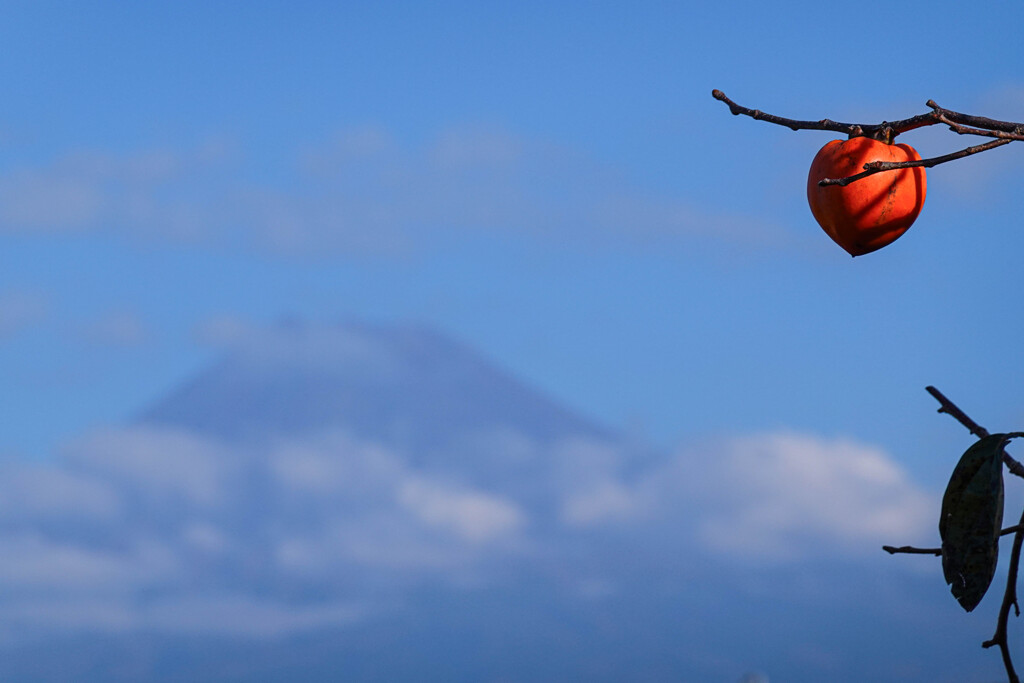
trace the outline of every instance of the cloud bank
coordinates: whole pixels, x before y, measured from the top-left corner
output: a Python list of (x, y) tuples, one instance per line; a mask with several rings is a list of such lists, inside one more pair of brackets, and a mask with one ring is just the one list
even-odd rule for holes
[(722, 571), (754, 571), (815, 561), (862, 563), (884, 543), (931, 538), (937, 499), (914, 485), (892, 457), (879, 448), (849, 440), (782, 431), (712, 439), (663, 453), (631, 444), (578, 417), (487, 364), (470, 350), (426, 328), (286, 324), (267, 329), (227, 323), (206, 331), (231, 349), (227, 357), (128, 425), (94, 430), (68, 443), (57, 460), (46, 463), (7, 462), (0, 475), (0, 631), (15, 639), (55, 633), (153, 633), (177, 636), (215, 635), (236, 638), (276, 638), (375, 619), (422, 589), (525, 591), (551, 590), (572, 600), (603, 601), (661, 586), (700, 586)]
[[(360, 441), (340, 430), (280, 441), (255, 449), (184, 431), (141, 426), (98, 431), (70, 444), (60, 465), (8, 465), (0, 479), (0, 580), (9, 589), (0, 601), (0, 627), (9, 632), (59, 630), (133, 630), (266, 637), (355, 621), (383, 607), (367, 603), (367, 595), (399, 597), (406, 588), (426, 583), (503, 582), (529, 566), (557, 567), (564, 578), (580, 560), (562, 552), (586, 539), (597, 547), (603, 534), (619, 539), (625, 534), (639, 554), (685, 548), (692, 554), (748, 566), (825, 557), (859, 558), (876, 552), (881, 543), (929, 537), (935, 500), (915, 487), (884, 451), (858, 443), (790, 433), (757, 434), (680, 450), (673, 456), (624, 475), (631, 454), (612, 444), (581, 440), (546, 445), (528, 444), (531, 459), (544, 462), (543, 495), (474, 483), (471, 464), (460, 478), (411, 461), (405, 454), (385, 444)], [(572, 585), (614, 587), (614, 570), (596, 557), (578, 565)]]
[(660, 498), (669, 499), (664, 484), (670, 481), (693, 497), (703, 512), (694, 529), (703, 543), (712, 550), (748, 558), (800, 560), (826, 552), (858, 555), (876, 551), (881, 544), (935, 535), (937, 498), (916, 488), (898, 464), (881, 449), (846, 439), (824, 439), (805, 434), (780, 432), (732, 438), (702, 452), (698, 457), (678, 458), (664, 476), (658, 475), (648, 485), (660, 491)]

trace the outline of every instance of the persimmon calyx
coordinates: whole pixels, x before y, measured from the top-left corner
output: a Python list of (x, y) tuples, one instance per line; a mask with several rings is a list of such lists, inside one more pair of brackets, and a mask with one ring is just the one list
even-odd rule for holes
[(883, 143), (889, 145), (895, 144), (895, 139), (897, 134), (891, 126), (884, 122), (879, 128), (875, 129), (869, 133), (865, 133), (862, 129), (857, 133), (852, 132), (848, 135), (848, 139), (853, 139), (857, 137), (866, 137)]

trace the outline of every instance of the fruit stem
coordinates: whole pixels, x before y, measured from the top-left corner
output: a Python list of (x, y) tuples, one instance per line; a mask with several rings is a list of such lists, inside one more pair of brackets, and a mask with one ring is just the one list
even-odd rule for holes
[(857, 137), (868, 137), (888, 145), (894, 144), (895, 137), (898, 134), (888, 122), (883, 122), (880, 126), (866, 133), (862, 132), (856, 134), (851, 132), (848, 137), (850, 139)]

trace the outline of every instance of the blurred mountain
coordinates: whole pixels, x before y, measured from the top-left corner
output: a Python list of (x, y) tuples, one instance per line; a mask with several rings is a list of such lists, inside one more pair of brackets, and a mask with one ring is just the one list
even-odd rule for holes
[[(570, 468), (586, 468), (587, 453), (573, 455), (578, 462), (567, 463), (563, 452), (573, 444), (602, 445), (617, 449), (621, 441), (612, 431), (584, 418), (506, 372), (469, 347), (427, 326), (359, 323), (316, 324), (289, 320), (267, 328), (253, 329), (238, 339), (221, 360), (140, 414), (134, 423), (141, 428), (181, 430), (253, 452), (277, 444), (341, 434), (349, 441), (387, 449), (408, 467), (511, 496), (548, 516)], [(342, 449), (330, 456), (339, 459), (356, 457)]]
[[(289, 323), (240, 331), (220, 360), (122, 426), (92, 431), (69, 445), (60, 463), (8, 466), (0, 480), (0, 679), (31, 682), (418, 681), (735, 681), (748, 671), (769, 671), (774, 681), (940, 680), (927, 673), (948, 672), (955, 680), (977, 661), (955, 649), (962, 633), (923, 609), (931, 598), (918, 582), (889, 573), (895, 565), (852, 561), (841, 543), (862, 547), (876, 517), (902, 519), (916, 508), (880, 499), (877, 472), (887, 473), (892, 501), (914, 501), (914, 490), (871, 448), (795, 435), (770, 435), (669, 453), (641, 449), (514, 378), (471, 349), (425, 326)], [(916, 624), (933, 640), (908, 645), (879, 623)], [(823, 499), (836, 511), (822, 525)], [(939, 637), (945, 659), (934, 658)]]
[(450, 448), (454, 435), (511, 430), (533, 441), (547, 442), (572, 436), (610, 437), (610, 431), (581, 417), (502, 370), (470, 348), (426, 326), (357, 324), (317, 325), (289, 321), (248, 335), (220, 362), (143, 412), (139, 423), (180, 427), (233, 441), (298, 435), (340, 427), (359, 438), (383, 442), (415, 452)]

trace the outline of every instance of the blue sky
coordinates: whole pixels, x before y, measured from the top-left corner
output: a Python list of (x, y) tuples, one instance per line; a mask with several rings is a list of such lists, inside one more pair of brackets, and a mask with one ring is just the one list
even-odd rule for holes
[[(875, 122), (922, 113), (928, 98), (959, 111), (1024, 122), (1018, 5), (1001, 6), (997, 21), (952, 3), (860, 5), (856, 16), (837, 3), (449, 3), (12, 3), (0, 4), (4, 104), (0, 113), (0, 400), (6, 417), (0, 452), (10, 460), (48, 460), (82, 435), (124, 423), (214, 360), (237, 332), (285, 318), (426, 323), (451, 334), (520, 378), (595, 420), (669, 450), (760, 433), (787, 433), (880, 449), (921, 491), (939, 491), (970, 437), (936, 409), (923, 387), (934, 383), (991, 430), (1024, 429), (1020, 271), (1020, 150), (1014, 145), (930, 170), (928, 200), (914, 228), (890, 248), (853, 260), (829, 240), (811, 218), (804, 196), (807, 165), (829, 133), (790, 130), (732, 115), (709, 95), (717, 87), (741, 104), (796, 118)], [(934, 127), (902, 136), (925, 157), (956, 150), (973, 142)]]
[[(1015, 148), (933, 170), (926, 211), (907, 239), (870, 259), (844, 260), (809, 218), (802, 195), (804, 167), (828, 133), (798, 133), (731, 116), (708, 92), (718, 86), (742, 103), (795, 117), (873, 120), (917, 114), (928, 97), (960, 110), (1021, 119), (1013, 35), (931, 4), (928, 11), (886, 7), (888, 27), (834, 29), (857, 22), (815, 3), (780, 10), (749, 4), (697, 9), (668, 3), (539, 5), (258, 3), (252, 5), (13, 3), (3, 9), (7, 98), (0, 138), (6, 201), (2, 278), (19, 330), (4, 343), (4, 403), (16, 417), (5, 446), (36, 454), (91, 422), (118, 420), (209, 358), (210, 350), (194, 344), (194, 328), (211, 317), (348, 316), (435, 322), (592, 416), (663, 442), (697, 432), (781, 425), (896, 440), (892, 422), (930, 427), (924, 383), (937, 383), (995, 425), (1022, 416), (1011, 390), (1019, 376), (1014, 359)], [(933, 37), (955, 33), (981, 41), (952, 60), (930, 58)], [(962, 147), (956, 136), (930, 131), (904, 137), (928, 155)], [(115, 350), (85, 330), (119, 321), (137, 333)]]

